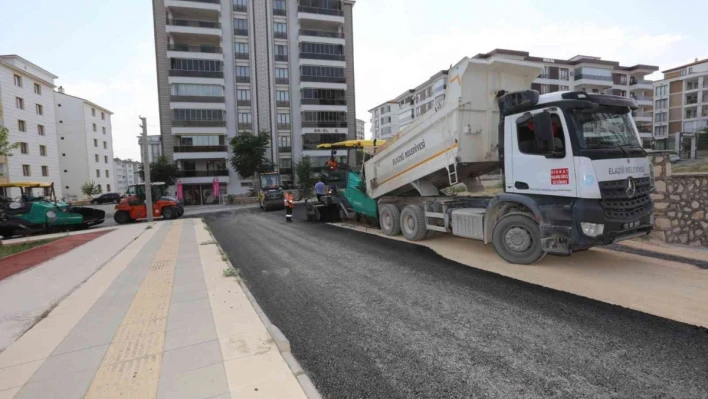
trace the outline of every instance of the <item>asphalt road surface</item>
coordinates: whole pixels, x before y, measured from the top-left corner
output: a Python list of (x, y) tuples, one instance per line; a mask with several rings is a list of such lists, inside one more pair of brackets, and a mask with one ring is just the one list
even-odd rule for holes
[(324, 398), (611, 398), (708, 398), (708, 330), (694, 327), (506, 278), (446, 260), (424, 247), (331, 226), (305, 222), (298, 208), (295, 223), (286, 224), (282, 212), (263, 213), (256, 210), (205, 215), (208, 225), (272, 322), (289, 338), (293, 352)]

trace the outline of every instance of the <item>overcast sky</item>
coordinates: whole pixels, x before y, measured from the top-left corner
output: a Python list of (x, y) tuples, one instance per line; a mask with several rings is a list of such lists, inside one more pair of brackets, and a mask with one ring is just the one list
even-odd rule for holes
[[(369, 131), (369, 109), (419, 84), (437, 71), (447, 68), (464, 57), (498, 48), (530, 51), (532, 55), (553, 58), (568, 58), (578, 54), (597, 56), (626, 65), (641, 63), (659, 66), (662, 70), (708, 56), (708, 32), (700, 20), (708, 14), (708, 2), (701, 0), (681, 1), (670, 7), (666, 1), (604, 1), (582, 2), (570, 1), (384, 0), (358, 0), (354, 8), (354, 23), (357, 117), (366, 121)], [(159, 128), (151, 0), (145, 0), (0, 0), (0, 10), (5, 17), (0, 42), (0, 54), (17, 54), (59, 76), (56, 84), (64, 86), (68, 94), (84, 97), (113, 111), (113, 135), (115, 156), (139, 159), (137, 140), (139, 114), (148, 117), (149, 134), (159, 134)]]

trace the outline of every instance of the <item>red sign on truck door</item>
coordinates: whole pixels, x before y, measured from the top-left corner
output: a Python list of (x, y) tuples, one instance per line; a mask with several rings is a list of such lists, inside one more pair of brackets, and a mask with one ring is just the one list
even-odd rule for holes
[(551, 169), (551, 185), (569, 185), (569, 168), (560, 168), (558, 169)]

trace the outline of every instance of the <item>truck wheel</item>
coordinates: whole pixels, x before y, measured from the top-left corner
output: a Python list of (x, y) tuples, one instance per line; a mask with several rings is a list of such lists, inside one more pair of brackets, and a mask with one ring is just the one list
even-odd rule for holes
[(400, 212), (396, 206), (391, 204), (381, 206), (379, 219), (380, 221), (381, 229), (385, 234), (389, 236), (393, 236), (397, 235), (401, 233), (400, 218)]
[(493, 245), (497, 253), (505, 260), (510, 263), (527, 265), (536, 263), (544, 257), (545, 253), (542, 248), (540, 230), (537, 223), (527, 216), (519, 214), (512, 214), (502, 218), (497, 222), (493, 232)]
[(401, 231), (406, 238), (411, 241), (420, 241), (426, 237), (427, 230), (425, 220), (425, 214), (423, 208), (419, 205), (408, 205), (402, 209), (400, 216), (400, 225)]
[(173, 207), (166, 207), (162, 209), (162, 215), (165, 220), (174, 219), (176, 218), (176, 212)]
[(133, 220), (130, 218), (130, 214), (126, 211), (117, 211), (114, 215), (114, 221), (119, 224), (125, 224), (130, 222)]

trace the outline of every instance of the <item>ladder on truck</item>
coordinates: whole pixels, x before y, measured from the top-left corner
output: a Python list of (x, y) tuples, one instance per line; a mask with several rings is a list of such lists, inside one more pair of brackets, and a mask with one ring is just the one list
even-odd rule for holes
[(450, 128), (450, 124), (449, 120), (450, 114), (448, 113), (445, 117), (445, 122), (446, 126), (443, 129), (443, 137), (445, 153), (444, 154), (446, 161), (446, 166), (448, 174), (449, 184), (451, 186), (458, 184), (459, 182), (457, 170), (457, 162), (455, 154), (451, 147), (455, 144), (453, 135)]

